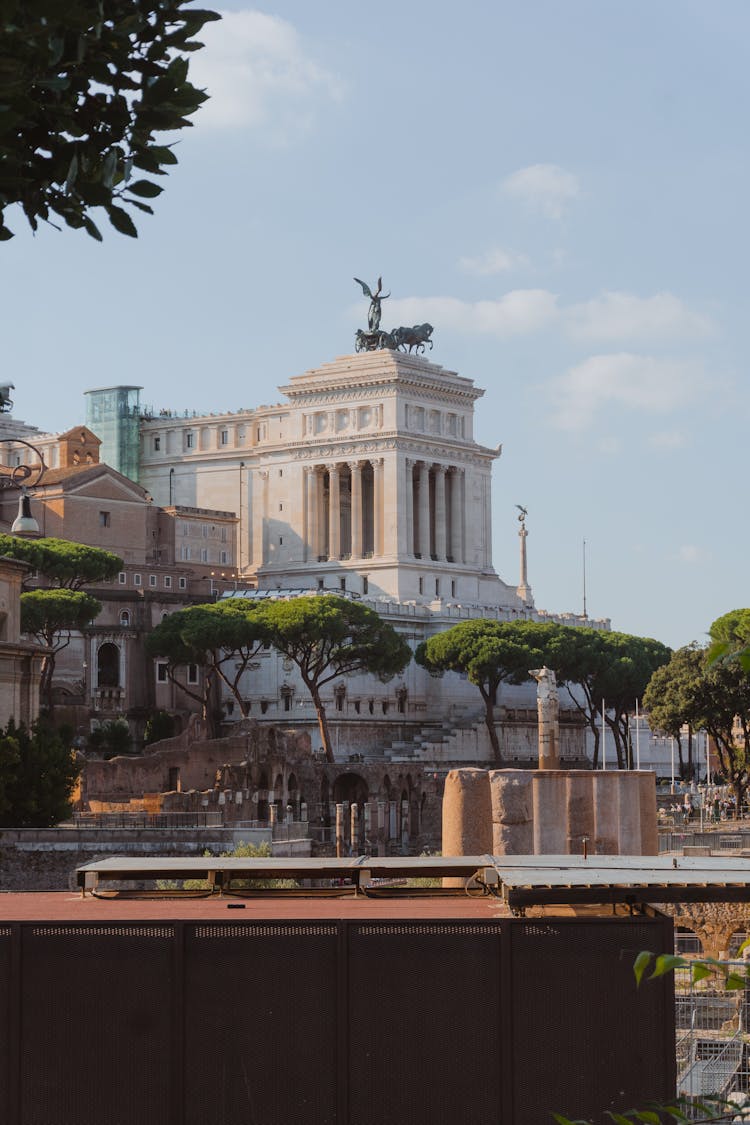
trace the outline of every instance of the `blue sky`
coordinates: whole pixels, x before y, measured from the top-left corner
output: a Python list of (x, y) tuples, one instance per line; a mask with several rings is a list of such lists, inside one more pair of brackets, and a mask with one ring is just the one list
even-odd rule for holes
[(746, 4), (599, 0), (448, 3), (281, 0), (262, 8), (225, 5), (225, 20), (205, 30), (206, 50), (194, 57), (194, 80), (214, 95), (180, 139), (179, 160), (151, 217), (140, 216), (137, 242), (108, 231), (101, 246), (79, 232), (26, 231), (20, 214), (7, 216), (18, 237), (1, 246), (0, 294), (5, 315), (3, 378), (15, 382), (15, 416), (58, 431), (84, 419), (84, 389), (121, 382), (142, 384), (148, 404), (211, 411), (275, 402), (288, 377), (348, 352), (368, 309), (351, 278), (382, 279), (393, 295), (383, 306), (384, 326), (430, 321), (435, 327), (432, 359), (487, 388), (477, 417), (477, 440), (504, 448), (494, 478), (495, 567), (513, 585), (518, 578), (516, 502), (528, 507), (529, 579), (539, 608), (581, 611), (583, 538), (587, 541), (589, 613), (612, 618), (613, 627), (678, 645), (702, 638), (715, 616), (748, 602), (744, 497), (747, 466), (748, 122), (750, 12)]

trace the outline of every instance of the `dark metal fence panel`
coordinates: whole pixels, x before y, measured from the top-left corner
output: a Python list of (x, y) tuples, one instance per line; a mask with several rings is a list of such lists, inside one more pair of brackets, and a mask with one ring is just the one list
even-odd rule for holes
[(601, 1120), (605, 1110), (621, 1111), (653, 1101), (667, 1101), (673, 1096), (675, 1079), (671, 1033), (672, 982), (663, 980), (636, 987), (633, 971), (634, 959), (642, 949), (671, 952), (671, 926), (646, 920), (641, 923), (630, 919), (578, 921), (560, 920), (514, 922), (512, 937), (512, 1034), (514, 1125), (539, 1125), (555, 1111), (571, 1117)]
[(12, 1009), (12, 951), (13, 935), (10, 927), (0, 927), (0, 1122), (9, 1120), (11, 1110), (10, 1099), (10, 1072), (14, 1033), (14, 1015)]
[(185, 926), (185, 1122), (190, 1125), (330, 1125), (336, 1121), (336, 1051), (337, 1017), (336, 972), (338, 928), (336, 922), (257, 922), (249, 925), (221, 923)]
[(453, 1121), (468, 1125), (482, 1125), (500, 1121), (500, 959), (501, 925), (442, 922), (352, 923), (348, 929), (349, 1003), (349, 1121), (361, 1125), (382, 1125), (387, 1122), (427, 1125)]
[(20, 1125), (163, 1125), (170, 1120), (170, 1059), (172, 1044), (170, 977), (173, 953), (173, 926), (144, 924), (99, 927), (53, 924), (26, 926), (23, 930), (22, 965), (22, 1008), (20, 1056)]
[(0, 929), (0, 1115), (2, 1125), (348, 1125), (437, 1125), (458, 1120), (464, 1125), (541, 1125), (553, 1111), (601, 1119), (602, 1111), (669, 1099), (675, 1090), (672, 978), (635, 989), (632, 967), (636, 952), (671, 950), (671, 922), (642, 919), (249, 921), (114, 923), (15, 923)]

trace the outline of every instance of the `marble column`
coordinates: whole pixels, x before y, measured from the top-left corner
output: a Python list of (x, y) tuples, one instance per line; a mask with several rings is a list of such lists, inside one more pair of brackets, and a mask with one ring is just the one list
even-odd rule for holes
[(415, 552), (414, 533), (414, 483), (413, 476), (414, 462), (409, 459), (405, 459), (405, 481), (406, 485), (405, 494), (406, 522), (407, 533), (406, 546), (406, 555), (413, 558)]
[(306, 557), (308, 561), (317, 561), (319, 553), (318, 518), (317, 471), (314, 466), (309, 466), (306, 471), (306, 498), (307, 532)]
[(350, 462), (351, 480), (351, 554), (353, 558), (362, 558), (362, 553), (362, 468), (360, 462)]
[(446, 536), (447, 532), (446, 519), (446, 467), (442, 465), (435, 465), (435, 553), (438, 560), (444, 561), (446, 557)]
[(378, 458), (373, 461), (374, 516), (373, 520), (374, 538), (373, 552), (375, 556), (383, 555), (383, 458)]
[(328, 554), (330, 559), (338, 559), (340, 555), (340, 485), (339, 466), (331, 463), (328, 467), (329, 479), (329, 547)]
[(461, 495), (463, 479), (463, 475), (461, 469), (453, 468), (449, 474), (450, 490), (451, 534), (450, 555), (455, 563), (463, 563), (462, 534), (463, 508)]
[(419, 462), (419, 469), (419, 553), (423, 560), (430, 560), (430, 513), (429, 480), (429, 465), (425, 462)]

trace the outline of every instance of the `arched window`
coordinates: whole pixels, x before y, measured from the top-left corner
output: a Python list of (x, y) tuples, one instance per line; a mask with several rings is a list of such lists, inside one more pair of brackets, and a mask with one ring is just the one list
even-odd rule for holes
[(130, 612), (127, 610), (123, 610), (120, 615), (120, 625), (124, 627), (129, 627), (131, 622), (130, 616)]
[(120, 651), (117, 645), (107, 641), (99, 647), (97, 655), (97, 683), (99, 687), (118, 687), (120, 683)]

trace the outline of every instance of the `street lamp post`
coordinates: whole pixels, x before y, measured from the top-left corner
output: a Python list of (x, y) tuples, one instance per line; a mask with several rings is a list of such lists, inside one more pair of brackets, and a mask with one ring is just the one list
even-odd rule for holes
[[(0, 488), (4, 489), (16, 487), (20, 487), (19, 507), (17, 516), (11, 527), (11, 533), (20, 537), (34, 538), (40, 535), (40, 528), (31, 510), (32, 489), (39, 485), (47, 468), (40, 450), (32, 444), (18, 437), (0, 438), (0, 443), (20, 444), (33, 451), (39, 457), (39, 464), (34, 466), (20, 464), (12, 467), (10, 473), (0, 475)], [(34, 478), (30, 485), (26, 484), (33, 475)]]

